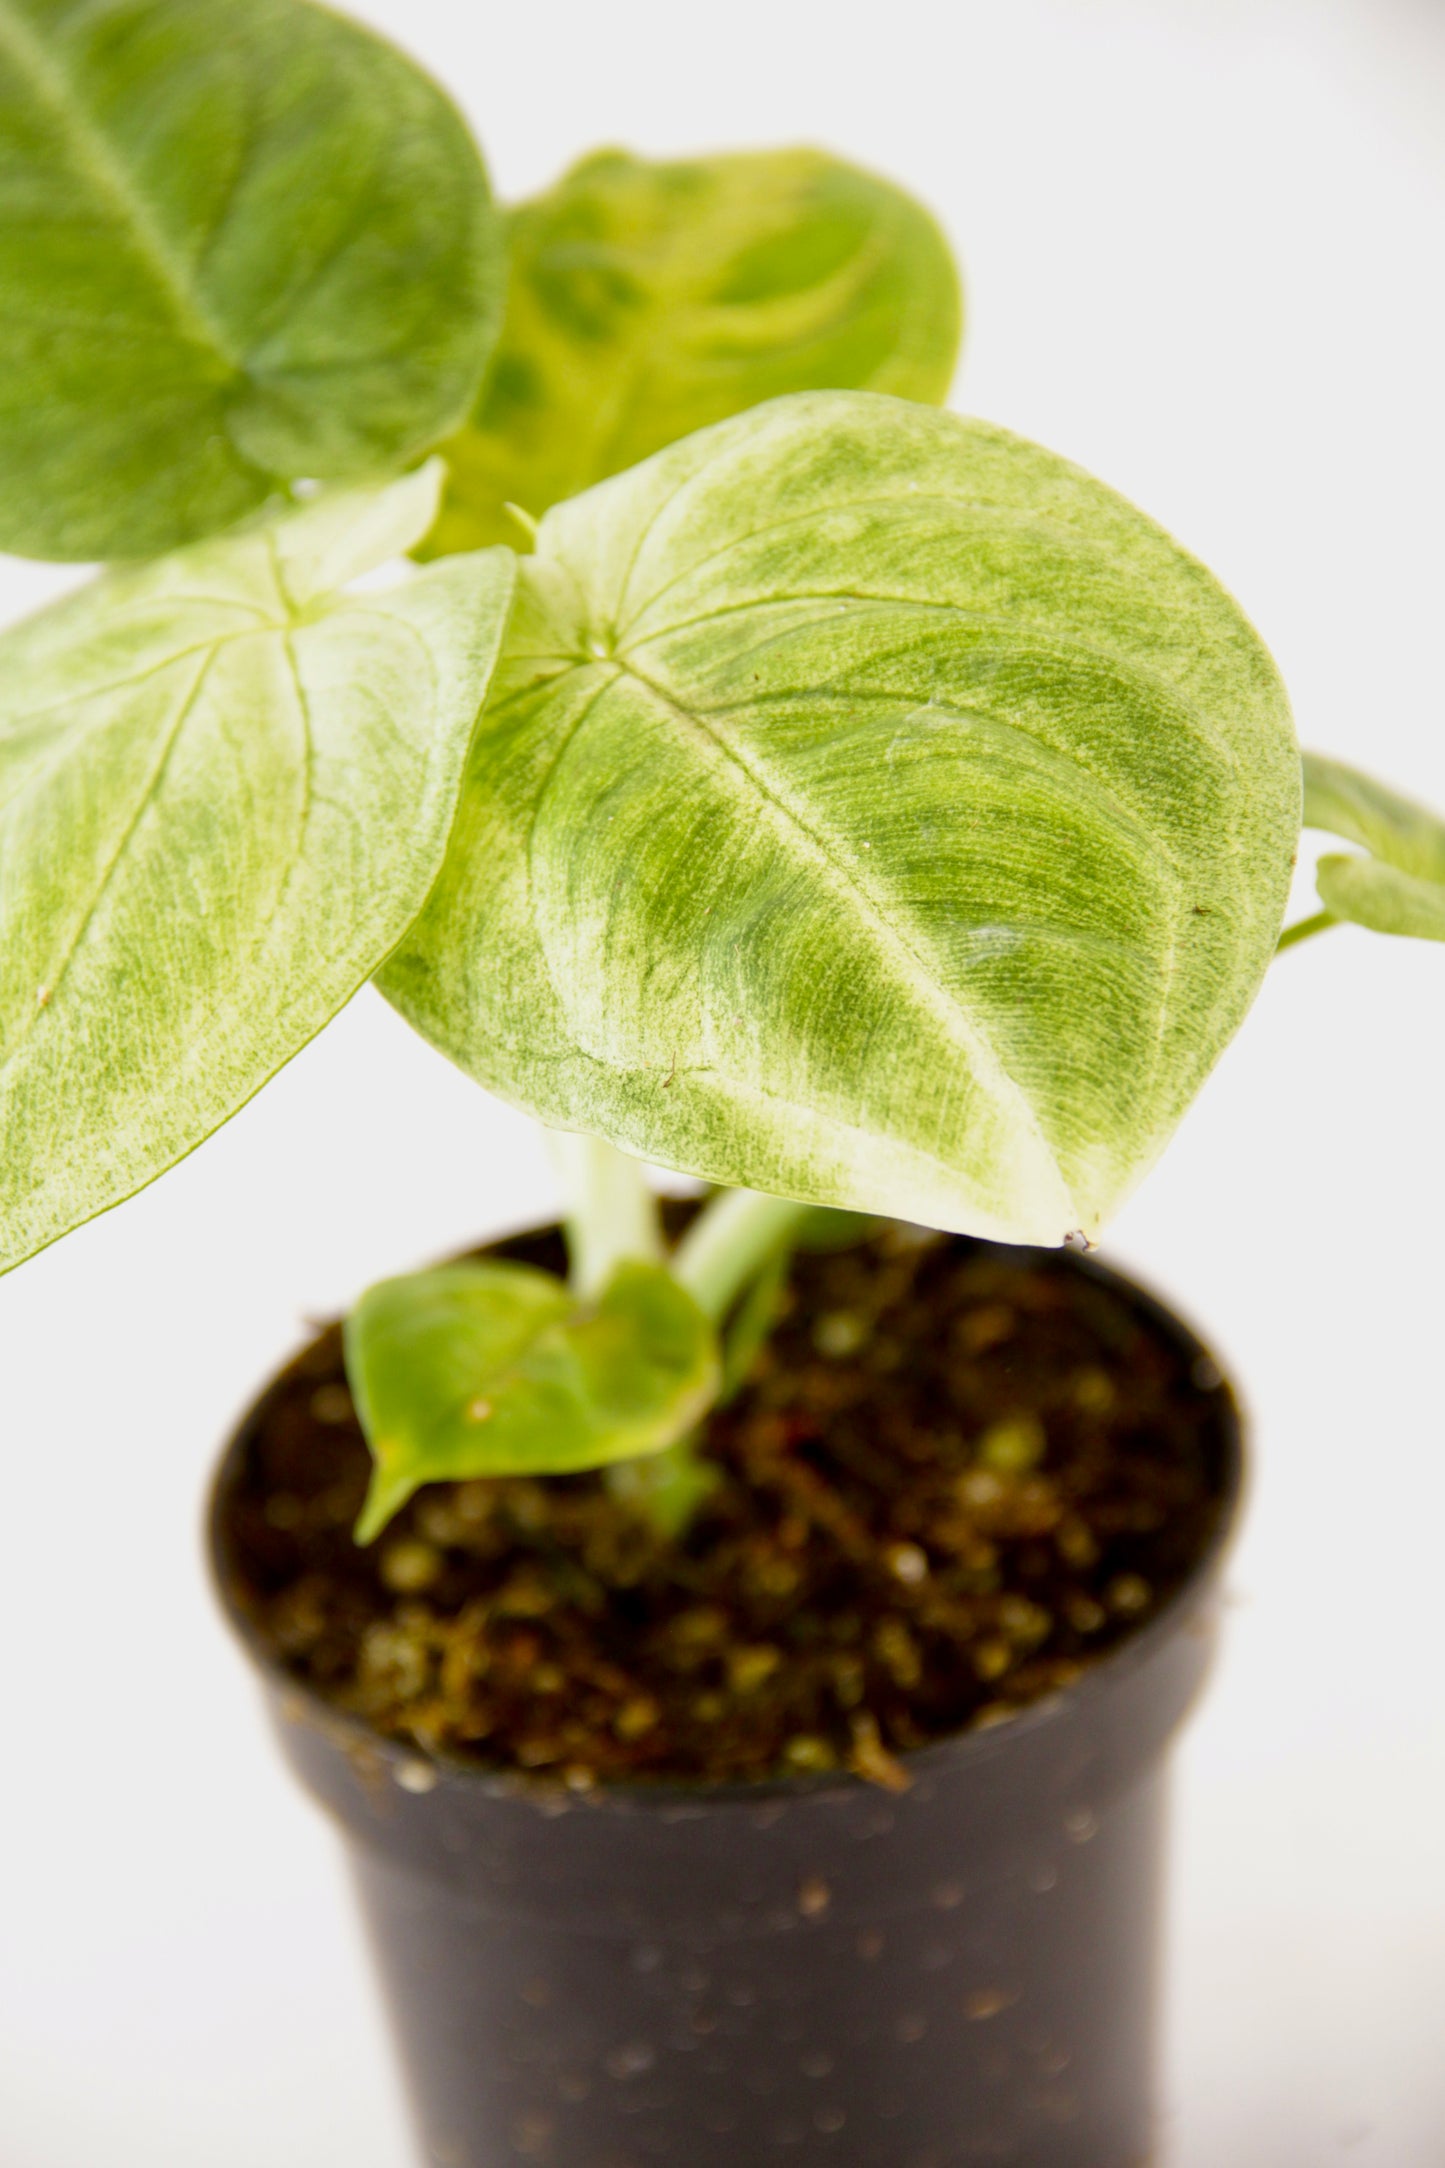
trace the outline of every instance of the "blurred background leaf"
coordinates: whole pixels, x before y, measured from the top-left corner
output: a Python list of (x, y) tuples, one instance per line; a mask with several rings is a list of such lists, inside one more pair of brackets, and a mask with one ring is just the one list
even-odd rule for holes
[(611, 149), (584, 159), (550, 191), (509, 213), (509, 289), (504, 327), (478, 408), (468, 428), (445, 447), (452, 479), (429, 554), (525, 539), (508, 502), (532, 516), (702, 427), (783, 393), (816, 388), (868, 388), (931, 403), (945, 399), (953, 375), (963, 321), (958, 275), (946, 241), (929, 212), (896, 185), (816, 150), (793, 149), (660, 164)]
[(84, 560), (155, 555), (233, 522), (295, 479), (353, 480), (403, 468), (458, 425), (474, 402), (501, 315), (503, 234), (476, 144), (447, 96), (392, 46), (306, 0), (119, 0), (83, 7), (60, 0), (0, 0), (0, 549), (37, 557)]
[(1317, 890), (1328, 914), (1377, 932), (1445, 941), (1445, 822), (1427, 809), (1346, 764), (1307, 752), (1304, 756), (1304, 825), (1354, 841), (1369, 855), (1329, 854), (1316, 867)]

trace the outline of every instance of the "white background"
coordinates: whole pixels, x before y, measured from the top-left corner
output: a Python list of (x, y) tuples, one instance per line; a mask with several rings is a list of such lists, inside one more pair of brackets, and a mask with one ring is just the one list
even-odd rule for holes
[[(706, 11), (671, 0), (372, 0), (360, 11), (422, 55), (468, 107), (505, 195), (528, 193), (600, 139), (658, 152), (813, 138), (898, 175), (940, 210), (968, 268), (971, 320), (958, 403), (1065, 451), (1137, 499), (1215, 567), (1255, 616), (1291, 687), (1303, 736), (1445, 806), (1445, 699), (1440, 682), (1445, 496), (1445, 10), (1424, 0), (887, 0), (734, 0)], [(0, 1286), (0, 1723), (0, 2163), (5, 2168), (401, 2168), (410, 2155), (332, 1840), (274, 1761), (249, 1680), (213, 1617), (196, 1527), (210, 1454), (252, 1385), (314, 1315), (339, 1308), (368, 1280), (550, 1207), (550, 1177), (526, 1123), (482, 1098), (368, 993), (222, 1135), (142, 1198), (77, 1234)], [(1222, 1672), (1182, 1756), (1169, 2009), (1169, 2168), (1439, 2168), (1445, 2147), (1445, 1465), (1441, 1389), (1445, 951), (1339, 931), (1285, 958), (1183, 1132), (1107, 1243), (1203, 1323), (1242, 1380), (1256, 1420), (1257, 1476)], [(0, 562), (0, 609), (12, 616), (56, 589), (56, 573)]]

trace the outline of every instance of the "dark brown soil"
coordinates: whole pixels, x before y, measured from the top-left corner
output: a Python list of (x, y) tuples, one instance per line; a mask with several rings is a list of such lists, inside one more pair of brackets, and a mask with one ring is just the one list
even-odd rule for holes
[[(1144, 1308), (1068, 1253), (1015, 1251), (895, 1229), (856, 1249), (795, 1259), (779, 1324), (740, 1396), (712, 1416), (705, 1443), (721, 1479), (684, 1544), (666, 1545), (596, 1477), (476, 1482), (425, 1489), (367, 1552), (349, 1539), (368, 1473), (334, 1327), (309, 1348), (267, 1397), (227, 1505), (224, 1546), (233, 1598), (296, 1679), (398, 1739), (586, 1787), (599, 1781), (653, 1777), (732, 1780), (847, 1766), (886, 1786), (908, 1782), (897, 1756), (949, 1732), (997, 1721), (1059, 1687), (1150, 1617), (1190, 1569), (1217, 1521), (1219, 1449), (1232, 1407), (1215, 1367), (1175, 1345)], [(561, 1243), (548, 1234), (505, 1244), (505, 1253), (561, 1270)]]

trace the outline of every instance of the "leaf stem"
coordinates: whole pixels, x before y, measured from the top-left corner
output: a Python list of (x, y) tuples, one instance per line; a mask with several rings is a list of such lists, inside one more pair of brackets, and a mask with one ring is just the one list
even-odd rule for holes
[[(674, 1275), (715, 1325), (720, 1327), (741, 1294), (773, 1264), (811, 1208), (746, 1190), (723, 1191), (704, 1206), (673, 1254), (671, 1265)], [(694, 1431), (660, 1454), (615, 1465), (606, 1476), (611, 1490), (648, 1519), (667, 1540), (680, 1539), (716, 1483), (716, 1469), (699, 1453), (700, 1434)], [(750, 1350), (754, 1351), (770, 1319), (765, 1309), (761, 1317), (751, 1321)]]
[(660, 1453), (614, 1463), (603, 1474), (611, 1494), (648, 1521), (663, 1538), (673, 1541), (682, 1536), (717, 1483), (719, 1471), (698, 1452), (699, 1434), (693, 1431)]
[(705, 1206), (679, 1244), (672, 1262), (673, 1271), (712, 1322), (719, 1325), (747, 1283), (787, 1241), (811, 1210), (810, 1206), (741, 1189), (722, 1192)]
[(1275, 952), (1277, 956), (1301, 942), (1339, 923), (1335, 915), (1326, 910), (1322, 910), (1289, 926), (1280, 935)]
[[(663, 1261), (665, 1253), (657, 1201), (637, 1160), (596, 1137), (548, 1130), (548, 1145), (564, 1187), (571, 1284), (580, 1297), (597, 1296), (624, 1258)], [(723, 1191), (703, 1208), (671, 1258), (671, 1270), (708, 1318), (719, 1327), (746, 1288), (783, 1250), (811, 1207), (745, 1190)], [(614, 1464), (606, 1472), (607, 1485), (670, 1540), (681, 1536), (716, 1481), (715, 1472), (698, 1452), (699, 1436), (694, 1432), (660, 1453)]]
[(620, 1263), (628, 1258), (662, 1263), (665, 1254), (657, 1202), (640, 1162), (600, 1138), (548, 1129), (549, 1148), (564, 1189), (571, 1286), (581, 1298), (600, 1295)]

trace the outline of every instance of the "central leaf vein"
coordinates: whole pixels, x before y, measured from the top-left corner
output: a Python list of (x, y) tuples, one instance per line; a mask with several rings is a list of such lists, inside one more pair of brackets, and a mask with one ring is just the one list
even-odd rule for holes
[(38, 1000), (22, 1015), (21, 1028), (0, 1059), (0, 1070), (11, 1068), (42, 1015), (47, 1013), (54, 997), (91, 930), (102, 903), (125, 860), (142, 820), (160, 793), (173, 752), (198, 701), (215, 657), (214, 649), (204, 656), (160, 743), (157, 757), (134, 807), (104, 867), (59, 964), (45, 989), (45, 1006)]
[(914, 995), (943, 1018), (962, 1047), (976, 1080), (996, 1103), (1010, 1104), (1065, 1195), (1068, 1187), (1033, 1107), (1019, 1082), (1010, 1074), (984, 1028), (951, 991), (940, 986), (921, 957), (858, 877), (857, 871), (839, 858), (834, 848), (770, 780), (756, 768), (705, 717), (677, 703), (668, 692), (629, 663), (622, 666), (627, 676), (676, 720), (705, 739), (734, 773), (741, 777), (779, 825), (804, 842), (870, 928), (880, 947), (895, 958)]
[(228, 376), (240, 375), (242, 365), (151, 210), (126, 163), (90, 111), (76, 83), (9, 0), (0, 0), (0, 41), (67, 135), (77, 168), (103, 206), (127, 226), (139, 253), (145, 258), (170, 305), (177, 328), (190, 343), (212, 351)]

